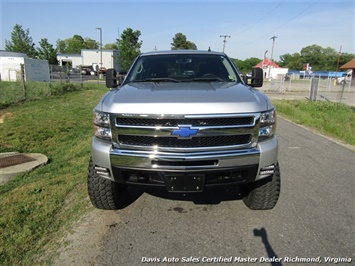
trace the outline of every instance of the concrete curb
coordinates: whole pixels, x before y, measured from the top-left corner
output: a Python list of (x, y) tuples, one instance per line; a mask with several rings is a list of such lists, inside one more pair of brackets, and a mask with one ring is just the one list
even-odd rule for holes
[[(2, 185), (9, 181), (14, 177), (19, 174), (25, 173), (30, 171), (38, 167), (47, 163), (48, 159), (45, 155), (37, 153), (27, 153), (23, 155), (25, 155), (34, 159), (36, 159), (33, 161), (19, 164), (3, 168), (0, 168), (0, 185)], [(16, 155), (21, 153), (15, 152), (9, 152), (7, 153), (0, 153), (0, 158), (4, 158)]]

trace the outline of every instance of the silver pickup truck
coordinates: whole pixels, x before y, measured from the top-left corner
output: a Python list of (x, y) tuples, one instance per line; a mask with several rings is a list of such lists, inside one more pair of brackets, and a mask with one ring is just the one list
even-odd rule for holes
[(151, 187), (157, 187), (172, 193), (182, 193), (201, 192), (213, 186), (240, 186), (244, 203), (251, 209), (264, 210), (273, 208), (277, 203), (280, 192), (280, 174), (278, 162), (278, 142), (275, 134), (276, 126), (275, 108), (264, 94), (253, 88), (263, 86), (263, 73), (261, 69), (253, 68), (251, 76), (242, 76), (232, 61), (223, 53), (207, 51), (174, 50), (168, 51), (143, 53), (133, 63), (124, 80), (112, 68), (106, 71), (106, 86), (112, 88), (101, 99), (94, 110), (94, 136), (92, 140), (92, 155), (89, 163), (88, 176), (88, 191), (91, 202), (96, 208), (113, 210), (124, 208), (130, 195), (128, 187), (136, 185)]

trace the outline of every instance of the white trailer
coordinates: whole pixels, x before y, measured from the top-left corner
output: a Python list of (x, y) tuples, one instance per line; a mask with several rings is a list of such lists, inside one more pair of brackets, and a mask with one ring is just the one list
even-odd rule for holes
[(77, 54), (57, 54), (57, 59), (59, 63), (60, 66), (65, 66), (69, 65), (72, 68), (79, 68), (82, 64), (83, 66), (83, 59), (81, 55)]
[[(57, 54), (57, 58), (59, 62), (60, 66), (69, 65), (73, 68), (79, 68), (82, 66), (91, 66), (93, 71), (97, 65), (100, 68), (113, 68), (117, 71), (121, 70), (120, 69), (117, 60), (118, 55), (119, 51), (115, 50), (110, 50), (90, 49), (81, 49), (81, 54)], [(102, 59), (102, 65), (100, 64)]]
[[(81, 51), (81, 55), (83, 59), (83, 65), (91, 65), (95, 66), (98, 65), (100, 69), (101, 68), (113, 68), (117, 70), (115, 71), (119, 71), (119, 65), (118, 67), (117, 57), (119, 52), (116, 50), (104, 50), (100, 51), (99, 49), (82, 49)], [(102, 59), (102, 66), (101, 63), (101, 57)]]

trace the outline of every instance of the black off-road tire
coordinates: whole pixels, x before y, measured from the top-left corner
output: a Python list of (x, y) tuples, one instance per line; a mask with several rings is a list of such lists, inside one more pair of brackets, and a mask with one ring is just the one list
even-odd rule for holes
[(246, 193), (243, 199), (244, 204), (250, 209), (255, 210), (266, 210), (273, 209), (278, 201), (281, 189), (281, 183), (280, 170), (277, 162), (274, 175), (259, 181), (253, 183), (245, 186)]
[(126, 185), (111, 181), (107, 179), (100, 177), (95, 174), (93, 163), (91, 157), (90, 159), (88, 170), (88, 191), (89, 197), (93, 205), (97, 208), (107, 210), (117, 210), (126, 207), (128, 196), (127, 189)]

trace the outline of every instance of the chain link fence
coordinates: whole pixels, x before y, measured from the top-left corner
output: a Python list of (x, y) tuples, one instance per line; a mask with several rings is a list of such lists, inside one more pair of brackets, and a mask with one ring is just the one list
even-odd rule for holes
[(75, 68), (71, 68), (68, 66), (63, 66), (51, 65), (49, 66), (50, 78), (50, 82), (62, 82), (60, 83), (66, 82), (70, 83), (71, 82), (95, 82), (99, 83), (102, 82), (102, 76), (100, 80), (100, 75), (98, 75), (93, 71), (90, 69), (86, 67)]
[(29, 100), (39, 99), (54, 95), (58, 95), (73, 91), (78, 91), (84, 89), (89, 89), (96, 86), (98, 84), (102, 85), (105, 84), (104, 77), (99, 75), (92, 74), (86, 69), (75, 69), (64, 66), (49, 66), (50, 82), (26, 81), (23, 65), (18, 72), (17, 81), (0, 81), (0, 109), (4, 108), (12, 104)]
[(274, 95), (298, 95), (313, 101), (322, 101), (343, 102), (347, 100), (353, 105), (354, 104), (355, 90), (355, 86), (351, 86), (350, 82), (343, 82), (339, 85), (334, 78), (323, 78), (314, 76), (310, 78), (305, 79), (295, 78), (291, 76), (279, 76), (275, 79), (268, 80), (264, 80), (264, 84), (261, 90), (269, 94)]

